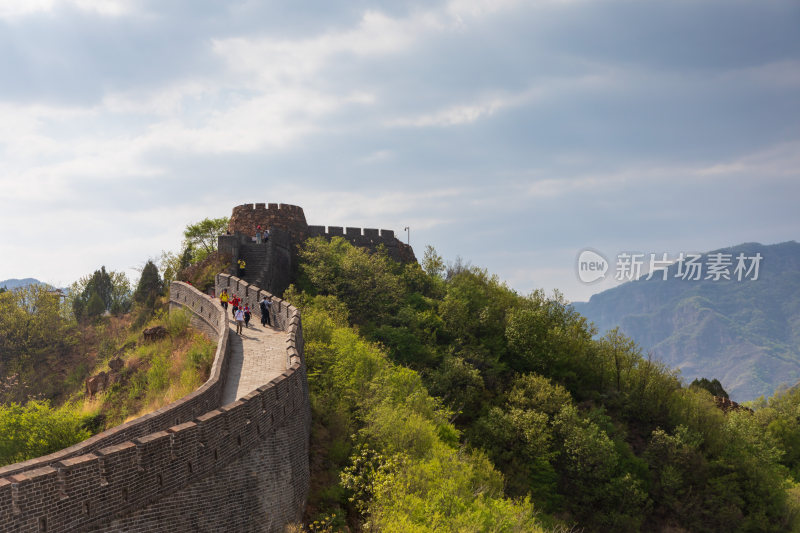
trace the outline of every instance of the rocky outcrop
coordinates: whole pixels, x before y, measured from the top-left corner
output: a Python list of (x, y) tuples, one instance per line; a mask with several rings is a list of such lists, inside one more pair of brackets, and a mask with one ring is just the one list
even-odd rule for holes
[(152, 342), (158, 340), (167, 336), (168, 334), (167, 329), (160, 325), (148, 328), (143, 331), (143, 338), (145, 342)]

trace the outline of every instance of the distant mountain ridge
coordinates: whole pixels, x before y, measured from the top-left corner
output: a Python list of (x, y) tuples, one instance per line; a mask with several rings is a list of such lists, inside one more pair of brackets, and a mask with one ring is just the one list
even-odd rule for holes
[(47, 284), (36, 279), (32, 278), (16, 279), (12, 278), (0, 282), (0, 286), (10, 290), (31, 285), (47, 285)]
[(773, 245), (747, 243), (702, 254), (701, 262), (706, 265), (710, 255), (719, 253), (732, 255), (731, 275), (739, 253), (749, 257), (761, 254), (758, 279), (709, 280), (688, 281), (675, 276), (680, 265), (670, 265), (666, 281), (657, 273), (651, 280), (639, 279), (592, 296), (588, 302), (574, 302), (574, 308), (594, 323), (601, 334), (617, 326), (647, 351), (671, 366), (680, 368), (687, 382), (699, 377), (718, 378), (734, 400), (745, 401), (771, 394), (782, 384), (792, 385), (800, 381), (800, 243), (791, 241)]

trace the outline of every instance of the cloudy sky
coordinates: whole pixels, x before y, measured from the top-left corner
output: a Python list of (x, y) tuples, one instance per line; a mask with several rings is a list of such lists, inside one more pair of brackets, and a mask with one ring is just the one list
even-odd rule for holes
[(138, 276), (135, 269), (164, 250), (178, 250), (184, 225), (209, 216), (228, 216), (234, 205), (261, 201), (303, 205), (310, 224), (392, 228), (405, 239), (404, 226), (418, 255), (431, 243), (448, 261), (460, 257), (497, 274), (518, 291), (561, 289), (570, 300), (584, 300), (607, 284), (581, 285), (574, 270), (577, 253), (588, 246), (609, 256), (624, 250), (660, 252), (702, 251), (749, 241), (772, 243), (799, 239), (800, 217), (800, 4), (795, 0), (671, 0), (642, 2), (593, 0), (314, 1), (270, 2), (262, 1), (0, 0), (0, 279), (34, 277), (63, 286), (101, 266)]

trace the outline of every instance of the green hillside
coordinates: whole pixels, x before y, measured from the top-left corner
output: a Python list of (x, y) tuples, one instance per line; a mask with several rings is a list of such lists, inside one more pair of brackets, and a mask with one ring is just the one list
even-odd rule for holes
[[(487, 271), (458, 262), (448, 265), (429, 247), (421, 264), (395, 262), (379, 249), (375, 254), (336, 237), (308, 239), (300, 251), (297, 278), (283, 296), (301, 309), (312, 418), (311, 447), (311, 484), (305, 523), (297, 531), (479, 532), (800, 531), (800, 389), (788, 389), (754, 405), (755, 411), (718, 408), (708, 390), (683, 385), (675, 369), (647, 356), (634, 341), (614, 329), (598, 339), (596, 330), (559, 295), (520, 295)], [(192, 344), (183, 316), (152, 318), (162, 287), (154, 266), (147, 266), (136, 290), (114, 291), (122, 279), (101, 269), (75, 286), (71, 305), (35, 288), (36, 305), (26, 307), (26, 292), (0, 293), (0, 338), (4, 343), (1, 373), (20, 368), (12, 393), (24, 394), (27, 379), (57, 383), (49, 364), (71, 351), (85, 331), (96, 335), (97, 356), (75, 376), (84, 376), (111, 367), (111, 357), (125, 360), (119, 383), (92, 400), (108, 424), (117, 422), (202, 381), (213, 351), (209, 343)], [(0, 408), (0, 443), (10, 461), (50, 451), (108, 426), (90, 427), (96, 420), (69, 402), (52, 406), (33, 399), (9, 401)], [(732, 302), (701, 291), (681, 299), (698, 313), (685, 321), (699, 323), (743, 320)], [(147, 323), (160, 322), (171, 334), (157, 343), (132, 342)], [(200, 262), (189, 268), (171, 270), (199, 287), (212, 265)], [(62, 384), (61, 396), (75, 396), (83, 377)], [(756, 334), (774, 327), (769, 321), (746, 320)], [(27, 336), (26, 319), (52, 324), (34, 329), (43, 335)], [(125, 316), (133, 329), (111, 327)]]
[(459, 264), (448, 266), (429, 248), (422, 265), (394, 263), (380, 253), (371, 255), (335, 237), (329, 242), (311, 238), (303, 248), (300, 280), (285, 296), (302, 309), (312, 407), (312, 488), (308, 511), (312, 531), (529, 531), (535, 527), (563, 531), (797, 531), (800, 461), (800, 393), (790, 390), (762, 403), (756, 412), (718, 409), (707, 390), (684, 387), (672, 369), (646, 357), (634, 342), (615, 331), (596, 340), (594, 329), (561, 298), (541, 294), (519, 295), (484, 270)]
[[(31, 284), (0, 292), (0, 466), (48, 454), (81, 441), (95, 434), (157, 409), (188, 394), (207, 380), (216, 345), (189, 327), (189, 317), (183, 312), (167, 313), (159, 279), (148, 295), (145, 274), (134, 292), (125, 277), (103, 268), (75, 283), (66, 300), (42, 284)], [(146, 327), (159, 327), (165, 332), (160, 338), (145, 340), (143, 333)]]
[(667, 281), (655, 276), (650, 280), (636, 280), (593, 296), (589, 302), (575, 302), (573, 307), (595, 324), (601, 333), (618, 326), (644, 349), (674, 368), (679, 368), (687, 382), (700, 377), (718, 378), (734, 400), (745, 401), (772, 394), (782, 384), (792, 385), (800, 381), (800, 244), (792, 241), (774, 245), (749, 243), (704, 254), (703, 263), (713, 253), (752, 256), (759, 252), (762, 257), (758, 279), (693, 281), (676, 278), (677, 265), (670, 267)]

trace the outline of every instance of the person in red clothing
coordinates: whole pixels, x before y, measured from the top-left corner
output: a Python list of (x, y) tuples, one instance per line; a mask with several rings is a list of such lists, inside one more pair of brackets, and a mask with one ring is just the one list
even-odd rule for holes
[(239, 307), (239, 305), (241, 301), (238, 297), (238, 296), (234, 294), (233, 297), (230, 302), (232, 307), (232, 313), (234, 317), (236, 316), (236, 312)]

